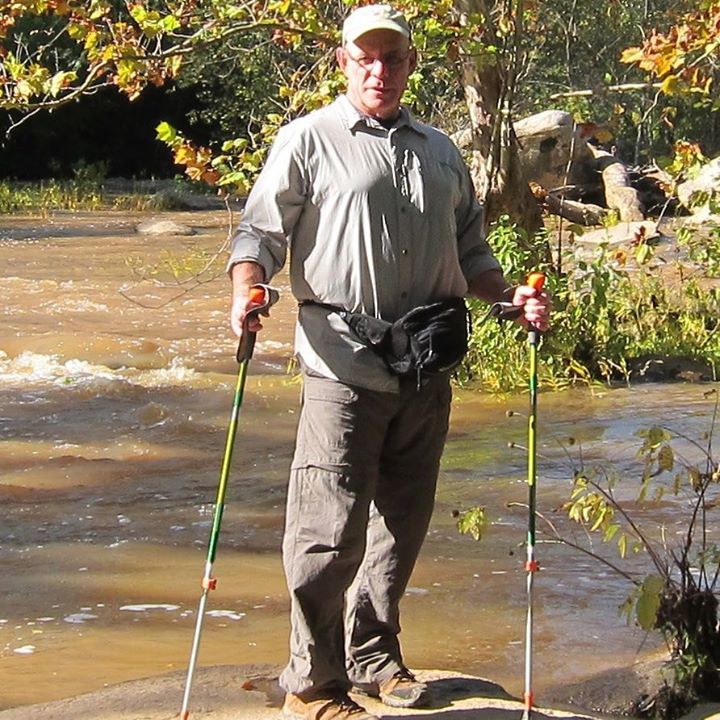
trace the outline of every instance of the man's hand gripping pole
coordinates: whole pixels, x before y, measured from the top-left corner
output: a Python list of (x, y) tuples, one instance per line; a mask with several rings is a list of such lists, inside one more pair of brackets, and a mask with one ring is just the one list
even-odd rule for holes
[[(499, 320), (515, 320), (522, 316), (523, 312), (523, 306), (514, 304), (508, 301), (499, 301), (491, 305), (484, 319), (491, 318), (495, 318)], [(545, 281), (545, 276), (543, 273), (534, 271), (529, 274), (525, 283), (527, 286), (531, 287), (538, 293), (542, 291)]]
[(279, 297), (279, 293), (275, 288), (263, 283), (259, 283), (251, 286), (249, 292), (249, 298), (252, 305), (245, 318), (243, 325), (243, 331), (239, 343), (236, 355), (237, 361), (240, 363), (250, 360), (253, 354), (256, 336), (256, 332), (252, 332), (247, 329), (248, 325), (248, 321), (251, 317), (259, 315), (268, 315), (270, 307), (278, 301)]

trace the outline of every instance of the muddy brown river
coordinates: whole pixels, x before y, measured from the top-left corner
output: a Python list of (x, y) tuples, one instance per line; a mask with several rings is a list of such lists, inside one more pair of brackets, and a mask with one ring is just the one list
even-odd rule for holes
[[(227, 324), (229, 282), (216, 267), (192, 290), (158, 284), (189, 254), (199, 267), (225, 240), (227, 217), (224, 212), (173, 213), (163, 217), (188, 224), (198, 232), (191, 237), (143, 237), (133, 230), (142, 215), (102, 213), (58, 213), (49, 218), (0, 217), (0, 313), (0, 709), (70, 696), (122, 681), (186, 668), (235, 379), (234, 342)], [(450, 438), (444, 458), (434, 521), (404, 603), (404, 648), (411, 667), (456, 670), (491, 678), (516, 695), (522, 693), (526, 599), (523, 543), (527, 524), (526, 510), (507, 505), (526, 501), (524, 453), (506, 444), (524, 441), (525, 422), (504, 413), (526, 408), (526, 396), (497, 399), (466, 389), (455, 392)], [(211, 593), (199, 664), (284, 663), (286, 651), (288, 602), (279, 561), (286, 479), (293, 443), (299, 388), (287, 369), (292, 354), (293, 304), (284, 275), (275, 282), (284, 295), (260, 337), (245, 393), (216, 566), (219, 588)], [(535, 690), (541, 703), (543, 691), (634, 660), (660, 647), (657, 639), (626, 625), (616, 611), (630, 588), (600, 565), (561, 546), (540, 542), (537, 552), (542, 568), (535, 581)], [(540, 396), (538, 508), (553, 516), (570, 489), (571, 464), (561, 445), (571, 435), (580, 441), (585, 458), (611, 458), (632, 475), (637, 444), (633, 431), (661, 421), (697, 437), (708, 427), (713, 405), (701, 385), (647, 385), (611, 391), (582, 389)], [(456, 532), (453, 510), (483, 504), (493, 525), (479, 544)], [(677, 510), (668, 506), (656, 516), (673, 531)], [(137, 275), (139, 265), (151, 270), (147, 278)]]

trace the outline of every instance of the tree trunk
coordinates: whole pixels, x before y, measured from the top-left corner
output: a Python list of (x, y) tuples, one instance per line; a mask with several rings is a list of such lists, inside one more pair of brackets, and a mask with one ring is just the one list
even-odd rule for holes
[[(471, 171), (478, 195), (486, 210), (486, 224), (490, 223), (506, 213), (532, 236), (542, 225), (541, 210), (528, 185), (519, 160), (517, 140), (512, 129), (511, 118), (507, 112), (501, 112), (507, 90), (508, 73), (496, 55), (463, 53), (461, 48), (459, 64), (472, 130)], [(485, 20), (484, 28), (477, 31), (493, 42), (497, 42), (490, 19), (494, 16), (484, 0), (455, 0), (454, 7), (462, 24), (466, 24), (469, 16), (480, 14)]]

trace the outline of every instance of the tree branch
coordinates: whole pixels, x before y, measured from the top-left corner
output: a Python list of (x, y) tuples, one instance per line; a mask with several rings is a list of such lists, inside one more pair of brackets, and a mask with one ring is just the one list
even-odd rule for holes
[(577, 90), (551, 94), (549, 98), (553, 100), (574, 97), (588, 97), (593, 96), (602, 92), (629, 92), (647, 89), (659, 89), (662, 83), (626, 83), (617, 85), (609, 85), (597, 90), (591, 89)]

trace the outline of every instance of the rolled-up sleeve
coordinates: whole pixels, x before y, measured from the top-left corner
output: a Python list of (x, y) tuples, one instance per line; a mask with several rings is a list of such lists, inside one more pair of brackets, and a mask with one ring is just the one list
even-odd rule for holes
[(250, 261), (258, 263), (264, 268), (266, 280), (270, 280), (285, 264), (289, 244), (295, 226), (303, 210), (306, 194), (306, 182), (296, 143), (285, 127), (279, 133), (268, 155), (266, 162), (249, 195), (240, 221), (233, 238), (231, 252), (227, 267), (228, 271), (238, 262)]
[(462, 163), (460, 171), (461, 175), (461, 200), (456, 209), (456, 219), (459, 261), (463, 275), (468, 282), (488, 270), (500, 270), (501, 266), (494, 256), (485, 236), (484, 223), (484, 211), (482, 205), (477, 200), (472, 180), (466, 166)]

